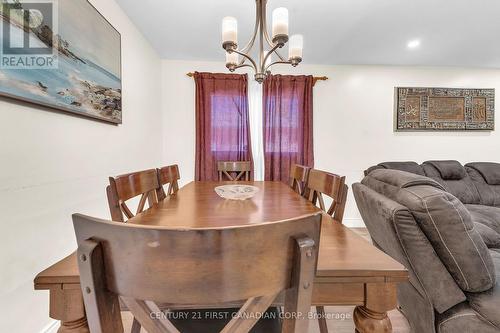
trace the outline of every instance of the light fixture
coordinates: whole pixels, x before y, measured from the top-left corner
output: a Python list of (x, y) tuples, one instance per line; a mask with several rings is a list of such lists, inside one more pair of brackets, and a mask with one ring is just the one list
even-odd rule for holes
[[(303, 43), (303, 35), (294, 35), (289, 38), (288, 9), (281, 7), (275, 9), (272, 14), (272, 22), (271, 37), (269, 34), (266, 19), (267, 12), (266, 10), (267, 0), (256, 0), (256, 20), (253, 35), (246, 45), (240, 49), (238, 47), (238, 37), (237, 20), (233, 17), (225, 17), (222, 22), (222, 46), (226, 52), (226, 67), (232, 72), (241, 67), (252, 67), (255, 72), (255, 80), (260, 83), (264, 82), (265, 77), (270, 74), (270, 67), (276, 64), (289, 64), (295, 67), (302, 61)], [(259, 56), (259, 60), (254, 60), (250, 54), (258, 38)], [(290, 40), (288, 58), (283, 57), (279, 51)], [(270, 48), (266, 51), (266, 45)]]
[(412, 40), (407, 43), (407, 47), (410, 49), (414, 49), (419, 47), (420, 45), (420, 41), (419, 39), (416, 39)]

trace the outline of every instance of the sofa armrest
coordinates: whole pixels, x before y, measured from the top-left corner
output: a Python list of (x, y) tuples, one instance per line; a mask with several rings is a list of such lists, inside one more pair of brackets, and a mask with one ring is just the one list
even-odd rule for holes
[(429, 241), (417, 224), (412, 215), (407, 208), (360, 183), (352, 185), (355, 198), (363, 219), (374, 241), (382, 250), (405, 266), (409, 270), (411, 283), (423, 297), (428, 298), (436, 310), (441, 313), (466, 300), (466, 297), (437, 255)]

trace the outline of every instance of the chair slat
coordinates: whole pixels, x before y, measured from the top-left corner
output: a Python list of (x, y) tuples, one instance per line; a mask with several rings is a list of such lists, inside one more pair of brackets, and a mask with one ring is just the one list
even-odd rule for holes
[(147, 199), (146, 193), (143, 193), (141, 196), (137, 209), (136, 214), (137, 214), (141, 213), (144, 209), (145, 204)]
[(278, 293), (273, 295), (267, 296), (255, 297), (248, 300), (245, 303), (239, 310), (237, 314), (232, 319), (224, 328), (220, 333), (229, 333), (246, 332), (250, 331), (257, 322), (262, 315), (269, 307), (278, 295)]
[(148, 301), (137, 300), (132, 298), (126, 297), (122, 297), (123, 301), (127, 307), (132, 313), (139, 323), (145, 328), (148, 333), (181, 333), (175, 327), (167, 318), (162, 316), (158, 316), (158, 314), (162, 313), (159, 308), (154, 302)]

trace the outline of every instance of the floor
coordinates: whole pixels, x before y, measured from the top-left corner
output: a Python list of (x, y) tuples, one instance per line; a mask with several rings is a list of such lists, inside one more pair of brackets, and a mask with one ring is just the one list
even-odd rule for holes
[[(327, 324), (330, 332), (335, 333), (353, 333), (355, 328), (352, 317), (354, 307), (348, 306), (340, 306), (336, 307), (324, 307), (328, 317)], [(409, 333), (410, 331), (408, 323), (404, 316), (397, 310), (393, 310), (389, 314), (393, 328), (393, 333)], [(130, 332), (130, 328), (132, 323), (132, 315), (128, 312), (123, 312), (122, 316), (124, 323), (125, 332)], [(319, 333), (319, 328), (316, 320), (310, 320), (309, 333)], [(368, 240), (370, 240), (368, 231), (364, 228), (353, 228), (352, 230), (359, 234)], [(145, 332), (145, 330), (141, 330), (141, 332)]]

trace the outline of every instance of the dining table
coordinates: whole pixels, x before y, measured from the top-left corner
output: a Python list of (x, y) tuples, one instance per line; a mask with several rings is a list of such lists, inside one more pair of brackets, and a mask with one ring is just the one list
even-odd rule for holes
[[(393, 332), (387, 312), (397, 307), (397, 284), (408, 282), (408, 272), (404, 266), (374, 246), (368, 241), (324, 212), (322, 218), (317, 269), (313, 287), (312, 306), (355, 306), (353, 317), (357, 333), (384, 333)], [(254, 185), (259, 191), (249, 200), (227, 200), (218, 196), (213, 188), (226, 184), (236, 184), (232, 182), (223, 182), (193, 181), (184, 186), (177, 192), (125, 222), (139, 225), (175, 227), (191, 229), (218, 227), (232, 227), (265, 223), (286, 220), (318, 212), (318, 208), (282, 182), (260, 181), (238, 182), (238, 184)], [(80, 284), (78, 265), (75, 252), (67, 256), (41, 272), (34, 278), (34, 289), (49, 291), (49, 316), (61, 322), (58, 333), (84, 333), (89, 332)]]

